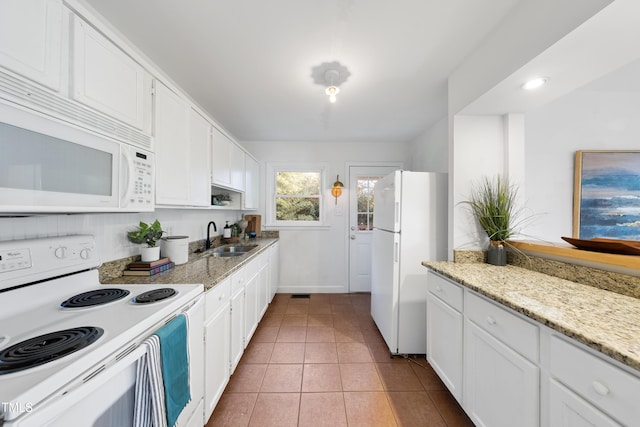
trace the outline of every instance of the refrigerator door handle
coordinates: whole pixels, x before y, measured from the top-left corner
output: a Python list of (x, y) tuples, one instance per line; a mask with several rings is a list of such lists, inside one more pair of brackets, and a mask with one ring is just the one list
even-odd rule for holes
[(397, 263), (399, 262), (399, 244), (400, 243), (396, 242), (394, 244), (394, 262)]
[(395, 215), (394, 220), (396, 225), (397, 225), (399, 221), (399, 216), (400, 204), (397, 200), (395, 203)]

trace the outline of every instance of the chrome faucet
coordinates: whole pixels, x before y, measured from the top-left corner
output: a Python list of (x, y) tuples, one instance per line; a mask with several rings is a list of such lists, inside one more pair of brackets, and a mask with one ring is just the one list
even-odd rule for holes
[(210, 238), (210, 231), (211, 225), (213, 225), (214, 231), (217, 232), (217, 228), (215, 223), (214, 221), (210, 221), (207, 226), (207, 234), (205, 244), (205, 250), (211, 249), (212, 245)]

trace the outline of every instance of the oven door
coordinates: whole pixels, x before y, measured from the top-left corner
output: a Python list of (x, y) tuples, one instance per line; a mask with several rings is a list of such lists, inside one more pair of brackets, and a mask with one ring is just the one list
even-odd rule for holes
[(0, 212), (24, 213), (35, 212), (57, 212), (102, 211), (116, 210), (119, 206), (120, 143), (107, 139), (45, 116), (0, 104), (0, 154)]
[(83, 382), (61, 395), (57, 394), (50, 399), (33, 406), (25, 406), (25, 413), (13, 422), (6, 423), (4, 427), (34, 427), (38, 426), (59, 427), (68, 426), (81, 420), (83, 425), (96, 427), (119, 426), (133, 426), (135, 394), (136, 370), (138, 361), (146, 353), (146, 345), (142, 345), (114, 365), (89, 380)]

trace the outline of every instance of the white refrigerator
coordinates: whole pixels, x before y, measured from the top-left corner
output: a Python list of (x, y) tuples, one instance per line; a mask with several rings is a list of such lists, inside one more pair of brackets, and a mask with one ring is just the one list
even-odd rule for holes
[(424, 260), (447, 260), (447, 218), (448, 212), (447, 175), (442, 173), (396, 171), (376, 182), (374, 190), (374, 210), (372, 248), (371, 314), (392, 354), (426, 354), (426, 268), (420, 264)]

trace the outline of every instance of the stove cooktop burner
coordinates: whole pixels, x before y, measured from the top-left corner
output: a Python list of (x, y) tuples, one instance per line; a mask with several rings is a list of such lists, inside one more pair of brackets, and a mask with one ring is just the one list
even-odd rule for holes
[(143, 304), (155, 302), (163, 300), (171, 297), (175, 295), (176, 293), (175, 289), (171, 288), (161, 288), (145, 292), (137, 296), (132, 301), (137, 304)]
[(130, 292), (126, 290), (115, 288), (106, 288), (102, 289), (98, 289), (78, 294), (61, 303), (61, 306), (67, 308), (78, 308), (104, 304), (126, 297)]
[(104, 331), (102, 328), (89, 326), (81, 327), (57, 331), (42, 335), (23, 341), (0, 351), (0, 375), (7, 374), (20, 371), (47, 363), (63, 357), (90, 345), (103, 335)]

